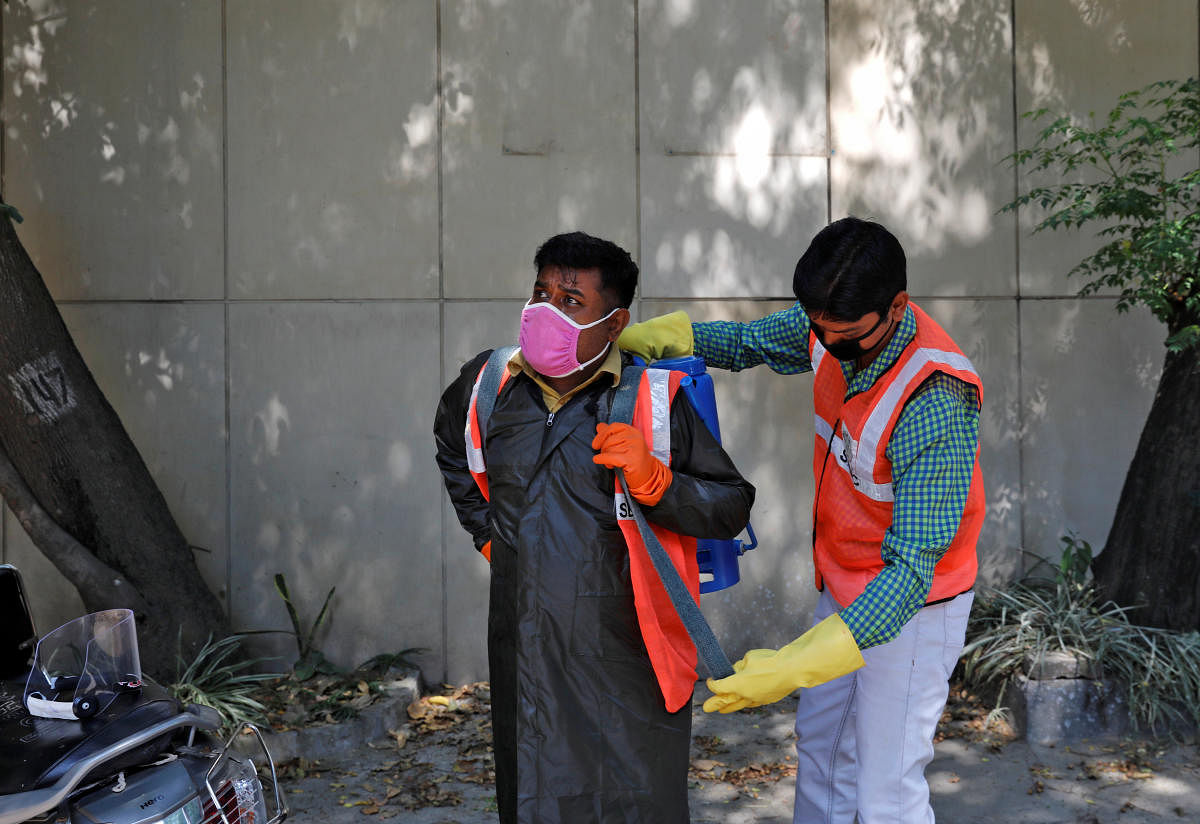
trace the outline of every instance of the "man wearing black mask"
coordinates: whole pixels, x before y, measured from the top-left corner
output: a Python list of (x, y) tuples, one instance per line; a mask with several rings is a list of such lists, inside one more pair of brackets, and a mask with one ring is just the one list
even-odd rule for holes
[(813, 555), (819, 599), (813, 628), (779, 650), (751, 650), (735, 665), (735, 675), (708, 684), (713, 693), (704, 710), (727, 712), (779, 701), (800, 687), (796, 724), (798, 763), (794, 822), (934, 821), (923, 771), (933, 755), (932, 739), (948, 693), (948, 680), (962, 647), (977, 567), (976, 544), (986, 508), (978, 458), (978, 426), (982, 387), (977, 372), (946, 332), (908, 298), (905, 255), (897, 239), (880, 224), (848, 217), (819, 231), (794, 269), (795, 306), (749, 323), (691, 323), (681, 311), (628, 327), (618, 344), (650, 360), (696, 353), (710, 365), (735, 371), (763, 364), (782, 375), (813, 371), (815, 417)]

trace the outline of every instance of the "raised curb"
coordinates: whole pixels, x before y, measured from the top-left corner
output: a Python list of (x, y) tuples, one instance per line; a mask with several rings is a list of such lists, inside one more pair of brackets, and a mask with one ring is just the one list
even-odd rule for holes
[[(421, 680), (419, 670), (410, 670), (389, 684), (386, 695), (361, 711), (356, 717), (337, 723), (311, 726), (281, 731), (263, 729), (262, 734), (271, 755), (277, 765), (301, 758), (316, 760), (353, 751), (362, 747), (365, 742), (385, 736), (389, 730), (396, 729), (407, 720), (407, 707), (421, 696)], [(234, 749), (245, 755), (252, 756), (262, 753), (254, 736), (242, 736), (234, 742)]]
[(1031, 743), (1045, 746), (1065, 741), (1119, 736), (1128, 732), (1131, 726), (1126, 691), (1112, 681), (1086, 678), (1031, 679), (1018, 674), (1009, 685), (1014, 697), (1009, 703), (1015, 731)]

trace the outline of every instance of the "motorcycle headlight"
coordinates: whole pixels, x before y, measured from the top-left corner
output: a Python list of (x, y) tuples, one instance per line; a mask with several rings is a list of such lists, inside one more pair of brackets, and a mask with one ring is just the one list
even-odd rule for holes
[(169, 815), (154, 824), (199, 824), (205, 820), (203, 813), (203, 805), (199, 796), (188, 801), (185, 805)]

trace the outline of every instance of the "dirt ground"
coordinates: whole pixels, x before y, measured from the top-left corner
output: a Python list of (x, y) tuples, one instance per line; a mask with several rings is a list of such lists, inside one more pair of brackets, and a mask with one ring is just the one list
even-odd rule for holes
[[(1200, 821), (1200, 754), (1194, 745), (1134, 738), (1104, 741), (1079, 741), (1056, 747), (1035, 747), (1015, 738), (1003, 721), (987, 724), (987, 708), (959, 687), (954, 688), (935, 743), (936, 756), (927, 770), (935, 813), (940, 820), (960, 824), (1007, 821), (1029, 824), (1090, 824)], [(448, 687), (409, 706), (407, 722), (384, 737), (334, 757), (296, 760), (283, 768), (283, 784), (294, 821), (333, 824), (391, 819), (412, 824), (479, 824), (496, 821), (487, 683)], [(702, 713), (700, 689), (695, 703), (689, 791), (692, 822), (790, 822), (795, 767), (792, 701), (724, 716)]]

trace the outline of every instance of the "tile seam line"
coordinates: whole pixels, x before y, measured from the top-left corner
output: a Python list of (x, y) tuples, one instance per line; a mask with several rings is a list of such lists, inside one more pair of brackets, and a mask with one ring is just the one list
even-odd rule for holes
[[(131, 298), (62, 299), (55, 302), (61, 306), (117, 305), (180, 306), (345, 305), (364, 305), (445, 304), (471, 304), (485, 302), (523, 302), (528, 299), (523, 296), (481, 296), (477, 297), (371, 298), (270, 298), (235, 300), (225, 300), (218, 298), (170, 300)], [(910, 298), (920, 301), (1014, 301), (1018, 302), (1037, 301), (1116, 301), (1117, 295), (1073, 295), (1065, 294), (1043, 295), (947, 295), (925, 294), (909, 291)], [(795, 302), (795, 296), (778, 295), (710, 296), (680, 295), (643, 295), (641, 300), (659, 302), (672, 301), (681, 302)]]
[[(442, 37), (442, 0), (435, 0), (435, 65), (434, 70), (437, 144), (436, 159), (436, 190), (438, 214), (437, 269), (438, 277), (437, 324), (438, 332), (438, 363), (439, 389), (446, 385), (445, 268), (445, 233), (444, 229), (445, 213), (444, 190), (444, 103)], [(450, 669), (450, 636), (449, 627), (450, 607), (447, 580), (447, 568), (449, 524), (443, 498), (439, 495), (440, 549), (441, 587), (441, 623), (442, 681), (448, 681)]]
[(225, 543), (224, 584), (226, 613), (231, 625), (234, 611), (234, 594), (233, 531), (234, 521), (232, 451), (232, 394), (230, 313), (229, 186), (229, 111), (228, 40), (228, 0), (220, 0), (220, 41), (221, 61), (220, 78), (222, 94), (221, 153), (222, 173), (221, 177), (222, 195), (222, 322), (224, 337), (224, 409)]

